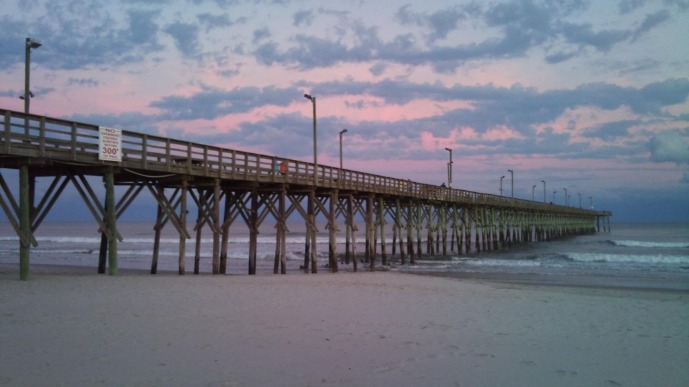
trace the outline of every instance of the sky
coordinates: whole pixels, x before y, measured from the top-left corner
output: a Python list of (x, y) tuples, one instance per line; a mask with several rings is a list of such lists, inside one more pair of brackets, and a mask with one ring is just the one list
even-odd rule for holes
[(510, 170), (514, 171), (514, 197), (542, 201), (545, 181), (547, 201), (564, 204), (566, 188), (570, 205), (614, 211), (613, 221), (689, 221), (689, 0), (413, 1), (366, 0), (329, 2), (301, 0), (5, 0), (0, 17), (0, 107), (23, 111), (25, 37), (41, 40), (42, 46), (31, 52), (31, 112), (56, 117), (299, 160), (313, 161), (312, 105), (304, 93), (317, 97), (318, 164), (339, 166), (339, 133), (342, 129), (344, 168), (433, 184), (447, 183), (448, 148), (453, 149), (452, 187), (499, 195), (502, 175), (504, 196), (512, 195)]

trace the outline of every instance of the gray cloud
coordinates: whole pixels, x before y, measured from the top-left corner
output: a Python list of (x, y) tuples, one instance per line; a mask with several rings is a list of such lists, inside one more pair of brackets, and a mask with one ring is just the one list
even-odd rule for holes
[(598, 138), (604, 140), (614, 140), (621, 137), (628, 135), (628, 131), (629, 127), (636, 125), (640, 122), (639, 121), (633, 120), (623, 120), (621, 121), (610, 122), (588, 130), (583, 134), (586, 136), (592, 138)]
[(199, 31), (199, 26), (180, 22), (175, 22), (166, 27), (165, 31), (173, 37), (176, 47), (185, 57), (193, 57), (197, 55), (199, 51), (199, 41), (198, 37)]
[[(451, 109), (434, 116), (417, 119), (400, 119), (393, 122), (369, 121), (353, 123), (338, 117), (319, 117), (319, 131), (326, 132), (332, 128), (347, 128), (361, 138), (372, 143), (382, 142), (387, 145), (376, 149), (375, 153), (362, 149), (358, 150), (359, 159), (375, 158), (387, 153), (392, 157), (428, 158), (427, 152), (410, 144), (419, 142), (421, 132), (429, 132), (438, 137), (447, 137), (452, 128), (470, 127), (480, 135), (475, 139), (463, 139), (462, 144), (469, 147), (465, 154), (556, 154), (561, 158), (599, 158), (617, 155), (643, 154), (644, 149), (651, 149), (654, 161), (681, 161), (682, 150), (672, 148), (668, 138), (659, 135), (649, 146), (625, 142), (620, 146), (613, 140), (626, 137), (630, 126), (638, 125), (640, 121), (623, 120), (588, 129), (584, 132), (584, 137), (604, 139), (608, 144), (602, 148), (588, 149), (588, 143), (570, 141), (570, 133), (555, 133), (551, 128), (536, 133), (536, 127), (557, 119), (569, 109), (586, 106), (607, 110), (628, 106), (639, 114), (659, 114), (662, 108), (684, 102), (689, 94), (689, 79), (670, 79), (640, 88), (622, 87), (605, 83), (586, 84), (573, 89), (542, 91), (517, 85), (508, 88), (491, 85), (473, 86), (430, 84), (386, 81), (378, 82), (331, 82), (284, 89), (270, 88), (239, 88), (227, 91), (208, 88), (190, 97), (170, 96), (150, 104), (162, 110), (158, 120), (177, 120), (212, 119), (231, 114), (248, 112), (266, 106), (286, 106), (301, 99), (304, 89), (319, 97), (354, 95), (361, 98), (345, 101), (345, 106), (356, 111), (378, 105), (402, 105), (418, 99), (428, 99), (436, 101), (466, 101), (472, 104), (472, 109)], [(240, 124), (239, 130), (224, 134), (224, 140), (272, 149), (279, 154), (288, 148), (295, 157), (309, 156), (311, 117), (307, 113), (293, 114), (270, 116), (258, 122)], [(481, 136), (489, 129), (504, 125), (520, 134), (519, 138), (487, 140)], [(273, 144), (276, 134), (293, 136)], [(382, 102), (367, 101), (367, 97), (380, 98)], [(678, 120), (682, 117), (667, 117)]]
[(297, 27), (310, 26), (313, 22), (315, 18), (313, 11), (309, 10), (305, 11), (300, 11), (295, 13), (293, 17), (293, 25)]
[[(373, 74), (381, 75), (382, 63), (395, 63), (412, 66), (429, 65), (437, 72), (450, 73), (470, 60), (501, 60), (530, 55), (535, 47), (545, 51), (543, 61), (552, 64), (562, 63), (585, 53), (585, 47), (607, 53), (622, 42), (633, 42), (674, 17), (669, 7), (684, 9), (681, 2), (665, 2), (665, 8), (639, 17), (636, 28), (612, 29), (576, 22), (572, 19), (587, 7), (587, 3), (580, 0), (545, 2), (524, 0), (498, 3), (468, 3), (420, 13), (413, 5), (400, 6), (394, 18), (402, 26), (418, 27), (384, 40), (377, 25), (370, 26), (342, 12), (319, 9), (306, 9), (295, 12), (292, 17), (293, 27), (311, 26), (316, 17), (331, 18), (336, 38), (311, 35), (309, 29), (293, 28), (274, 37), (265, 29), (252, 30), (254, 34), (235, 44), (234, 53), (251, 53), (259, 63), (269, 66), (276, 64), (305, 70), (347, 63), (371, 62)], [(125, 5), (125, 11), (117, 15), (95, 2), (48, 2), (31, 11), (36, 15), (33, 29), (37, 38), (50, 37), (34, 61), (54, 69), (73, 69), (106, 64), (114, 65), (140, 62), (166, 48), (159, 41), (166, 34), (172, 35), (176, 47), (183, 55), (193, 58), (199, 54), (205, 34), (248, 21), (244, 16), (232, 21), (227, 14), (205, 11), (194, 16), (198, 23), (178, 22), (161, 27), (162, 3), (128, 1)], [(0, 16), (0, 29), (10, 32), (0, 36), (0, 46), (9, 48), (0, 57), (0, 65), (10, 66), (21, 61), (21, 31), (27, 31), (29, 24), (13, 15)], [(445, 40), (461, 28), (485, 30), (492, 37), (458, 44)], [(641, 1), (628, 0), (619, 3), (620, 12), (631, 12), (643, 5)], [(217, 7), (224, 8), (238, 5), (233, 1), (216, 0)], [(250, 52), (242, 45), (252, 40), (262, 43)]]
[(689, 163), (689, 128), (682, 131), (678, 130), (661, 133), (652, 137), (649, 142), (648, 148), (651, 153), (651, 160), (657, 162), (673, 162), (679, 164), (684, 164)]
[(214, 29), (228, 27), (234, 24), (227, 15), (223, 14), (221, 15), (217, 15), (209, 13), (204, 13), (197, 16), (197, 19), (201, 25), (205, 27), (205, 31), (207, 32)]
[[(401, 6), (395, 15), (397, 21), (404, 26), (419, 26), (425, 29), (425, 45), (421, 45), (412, 33), (399, 35), (388, 41), (383, 41), (375, 28), (367, 28), (356, 22), (349, 27), (356, 36), (366, 37), (353, 46), (347, 46), (340, 42), (300, 33), (293, 37), (291, 46), (282, 46), (275, 42), (268, 42), (254, 51), (256, 58), (265, 65), (279, 64), (304, 69), (327, 67), (343, 62), (384, 61), (412, 65), (431, 65), (437, 72), (452, 72), (464, 62), (474, 60), (497, 60), (525, 56), (529, 50), (539, 46), (549, 52), (543, 59), (548, 63), (555, 64), (571, 59), (582, 53), (582, 49), (589, 47), (602, 52), (608, 52), (621, 42), (632, 42), (671, 18), (669, 11), (663, 9), (645, 16), (636, 28), (624, 29), (601, 29), (589, 23), (567, 22), (568, 17), (586, 9), (586, 3), (579, 0), (572, 1), (539, 3), (528, 1), (519, 1), (486, 5), (475, 3), (469, 5), (450, 7), (430, 13), (416, 13), (411, 5)], [(493, 37), (480, 41), (455, 45), (436, 45), (435, 43), (460, 27), (460, 22), (471, 19), (473, 23), (483, 23), (486, 29), (498, 32)], [(302, 19), (311, 13), (301, 14), (294, 20), (303, 23)]]
[(183, 120), (206, 119), (212, 119), (230, 114), (248, 112), (258, 107), (267, 105), (286, 106), (304, 94), (300, 90), (291, 88), (287, 89), (279, 89), (272, 87), (265, 88), (245, 87), (228, 91), (206, 88), (201, 92), (190, 97), (174, 96), (165, 97), (160, 100), (152, 102), (151, 106), (162, 110), (165, 119)]
[(1, 34), (0, 46), (10, 48), (14, 55), (0, 54), (0, 65), (8, 66), (23, 60), (23, 43), (25, 38), (21, 31), (32, 30), (32, 38), (40, 40), (44, 43), (32, 56), (32, 61), (52, 69), (64, 69), (69, 70), (104, 64), (117, 65), (142, 61), (149, 54), (163, 50), (163, 46), (157, 43), (159, 26), (156, 21), (161, 12), (155, 11), (130, 9), (123, 13), (123, 20), (117, 20), (106, 11), (92, 2), (50, 2), (44, 5), (45, 9), (34, 9), (36, 20), (30, 29), (25, 22), (15, 21), (6, 16), (0, 18), (0, 29), (11, 32)]

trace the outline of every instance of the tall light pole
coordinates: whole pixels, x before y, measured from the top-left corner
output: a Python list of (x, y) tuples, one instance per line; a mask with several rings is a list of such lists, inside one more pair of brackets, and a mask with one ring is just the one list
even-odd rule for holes
[(500, 179), (500, 196), (503, 196), (503, 180), (505, 177), (506, 176), (501, 176)]
[(33, 94), (30, 90), (30, 61), (31, 49), (39, 48), (42, 44), (40, 41), (31, 39), (27, 36), (25, 46), (25, 85), (24, 94), (21, 98), (24, 100), (24, 112), (27, 117), (25, 119), (25, 135), (28, 135), (29, 130), (28, 121), (29, 123), (28, 115), (30, 111), (30, 100), (33, 96)]
[(555, 201), (557, 191), (553, 191), (553, 198), (552, 203), (556, 203), (556, 199)]
[(511, 197), (514, 198), (514, 172), (512, 169), (508, 169), (508, 171), (511, 175)]
[(340, 166), (340, 170), (344, 169), (343, 168), (343, 134), (347, 132), (348, 130), (345, 128), (339, 132), (339, 140)]
[(594, 208), (593, 203), (593, 196), (589, 196), (590, 202), (590, 209), (593, 209)]
[[(32, 234), (30, 222), (30, 212), (32, 207), (29, 169), (27, 163), (21, 163), (19, 170), (19, 179), (20, 183), (19, 192), (20, 201), (19, 206), (19, 224), (21, 236), (20, 241), (20, 280), (28, 280), (29, 276), (30, 245), (29, 240)], [(30, 51), (41, 46), (40, 42), (27, 37), (25, 45), (25, 88), (23, 97), (24, 101), (25, 124), (25, 134), (28, 138), (29, 132), (29, 119), (30, 99), (33, 95), (30, 90)]]
[(547, 199), (546, 198), (546, 182), (545, 180), (541, 180), (541, 181), (543, 184), (543, 201), (545, 205)]
[(535, 191), (536, 185), (533, 185), (532, 188), (532, 201), (535, 201)]
[(565, 206), (569, 205), (568, 204), (568, 192), (567, 188), (563, 188), (563, 189), (565, 193)]
[(313, 158), (314, 170), (313, 174), (314, 186), (317, 186), (318, 167), (317, 156), (317, 128), (316, 105), (316, 97), (308, 94), (304, 94), (304, 97), (311, 100), (313, 108)]
[(451, 187), (452, 181), (452, 168), (453, 164), (452, 155), (452, 149), (450, 148), (445, 148), (449, 153), (448, 173), (448, 187), (452, 188)]

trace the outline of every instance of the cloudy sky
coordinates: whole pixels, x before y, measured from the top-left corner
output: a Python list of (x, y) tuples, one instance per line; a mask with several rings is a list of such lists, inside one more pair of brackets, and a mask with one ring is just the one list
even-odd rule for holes
[(348, 128), (344, 138), (344, 168), (437, 184), (447, 181), (448, 148), (453, 148), (453, 187), (499, 195), (500, 177), (504, 175), (504, 195), (510, 195), (508, 169), (514, 170), (515, 197), (530, 199), (535, 184), (535, 200), (543, 200), (542, 180), (546, 180), (548, 201), (563, 202), (566, 187), (573, 205), (581, 204), (614, 211), (614, 220), (689, 220), (689, 0), (409, 1), (366, 0), (329, 2), (301, 0), (5, 0), (0, 21), (0, 107), (22, 111), (25, 37), (41, 40), (44, 45), (31, 53), (32, 112), (238, 149), (312, 161), (312, 104), (302, 96), (305, 92), (317, 97), (319, 163), (336, 166), (339, 162), (338, 131)]

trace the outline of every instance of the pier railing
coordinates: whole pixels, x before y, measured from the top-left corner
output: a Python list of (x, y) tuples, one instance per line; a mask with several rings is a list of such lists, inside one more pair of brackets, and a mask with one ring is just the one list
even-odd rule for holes
[(186, 174), (201, 177), (264, 183), (285, 183), (322, 188), (331, 188), (414, 199), (519, 209), (587, 215), (606, 215), (606, 213), (586, 209), (556, 205), (489, 194), (448, 188), (401, 179), (323, 165), (319, 165), (314, 177), (314, 164), (298, 160), (230, 149), (130, 131), (122, 130), (122, 162), (115, 162), (99, 160), (99, 126), (67, 120), (0, 109), (2, 120), (2, 141), (0, 155), (41, 159), (46, 163), (68, 162), (89, 165), (112, 165), (148, 174)]

